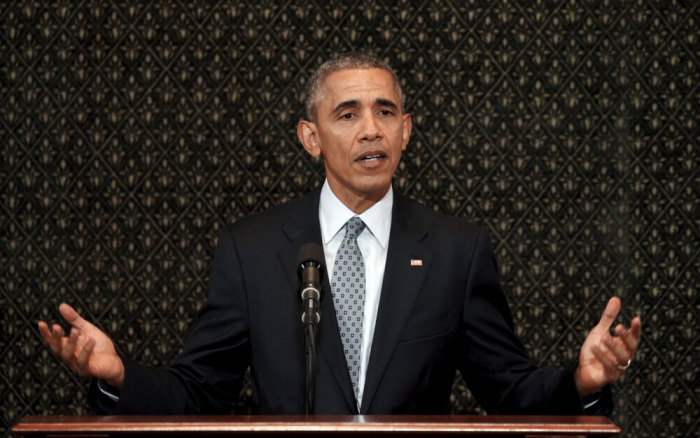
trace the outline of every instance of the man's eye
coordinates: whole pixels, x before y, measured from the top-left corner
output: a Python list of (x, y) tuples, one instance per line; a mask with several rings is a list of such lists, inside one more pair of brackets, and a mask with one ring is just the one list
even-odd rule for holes
[(393, 114), (394, 113), (390, 110), (384, 109), (379, 111), (379, 114), (383, 116), (388, 116)]
[(345, 113), (340, 116), (341, 119), (352, 119), (354, 116), (354, 114), (352, 113)]

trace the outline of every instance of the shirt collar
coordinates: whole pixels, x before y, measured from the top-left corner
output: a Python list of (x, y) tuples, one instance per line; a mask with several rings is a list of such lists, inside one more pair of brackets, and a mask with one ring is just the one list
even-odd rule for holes
[[(324, 245), (327, 245), (343, 227), (350, 218), (357, 215), (340, 201), (331, 189), (326, 178), (321, 191), (319, 209), (319, 217)], [(366, 225), (370, 232), (376, 239), (383, 249), (387, 250), (391, 226), (393, 201), (393, 187), (390, 187), (385, 196), (371, 207), (361, 214), (359, 216)]]

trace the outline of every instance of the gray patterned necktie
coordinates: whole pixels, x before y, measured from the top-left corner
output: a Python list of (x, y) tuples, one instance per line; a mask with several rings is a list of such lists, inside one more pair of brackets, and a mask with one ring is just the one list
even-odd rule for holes
[(365, 223), (357, 215), (345, 223), (346, 233), (335, 259), (331, 286), (339, 329), (348, 368), (356, 398), (358, 398), (359, 388), (358, 382), (360, 371), (362, 341), (363, 313), (365, 298), (365, 269), (363, 257), (357, 242), (357, 237), (365, 227)]

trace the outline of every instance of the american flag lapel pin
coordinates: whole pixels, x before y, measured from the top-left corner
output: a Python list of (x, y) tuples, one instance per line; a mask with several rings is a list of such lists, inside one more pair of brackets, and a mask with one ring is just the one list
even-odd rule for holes
[(423, 265), (423, 261), (422, 259), (412, 258), (410, 260), (410, 266), (417, 267), (419, 267)]

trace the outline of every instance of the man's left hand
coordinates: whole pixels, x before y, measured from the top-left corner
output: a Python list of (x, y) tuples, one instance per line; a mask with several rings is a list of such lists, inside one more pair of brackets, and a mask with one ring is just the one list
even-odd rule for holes
[(621, 307), (621, 300), (617, 297), (612, 297), (608, 302), (600, 321), (587, 336), (580, 350), (579, 361), (575, 376), (576, 386), (581, 396), (585, 397), (593, 394), (600, 390), (606, 385), (615, 381), (627, 370), (631, 363), (641, 336), (641, 320), (639, 316), (633, 319), (629, 328), (619, 323), (614, 330), (614, 336), (610, 332), (610, 328), (618, 315)]

